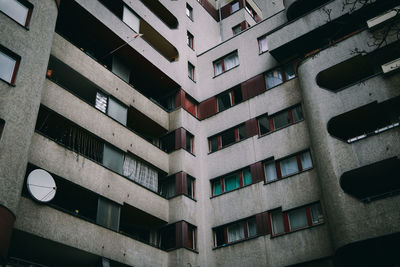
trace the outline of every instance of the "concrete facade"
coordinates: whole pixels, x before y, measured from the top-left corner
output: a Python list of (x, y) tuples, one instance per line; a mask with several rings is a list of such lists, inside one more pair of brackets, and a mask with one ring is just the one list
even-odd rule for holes
[[(395, 7), (395, 1), (386, 0), (365, 5), (343, 6), (343, 0), (309, 2), (300, 0), (246, 1), (262, 19), (258, 23), (245, 8), (246, 2), (240, 0), (241, 9), (221, 19), (223, 7), (236, 2), (228, 0), (211, 1), (205, 0), (137, 0), (74, 0), (68, 1), (10, 0), (32, 8), (28, 27), (21, 26), (4, 12), (0, 12), (0, 52), (10, 51), (20, 57), (15, 84), (0, 79), (0, 119), (6, 121), (0, 131), (0, 216), (0, 261), (5, 266), (348, 266), (399, 266), (400, 258), (390, 248), (399, 242), (400, 222), (399, 169), (389, 169), (391, 179), (381, 181), (389, 189), (361, 200), (344, 191), (341, 178), (343, 174), (400, 156), (399, 108), (393, 105), (385, 111), (390, 121), (355, 141), (341, 140), (327, 131), (331, 119), (343, 115), (355, 129), (359, 121), (345, 114), (373, 102), (398, 101), (400, 76), (396, 69), (386, 76), (379, 69), (335, 91), (319, 86), (320, 73), (357, 56), (388, 50), (386, 63), (399, 58), (398, 39), (391, 34), (379, 48), (370, 45), (391, 25), (398, 25), (398, 16), (371, 29), (360, 23)], [(47, 170), (57, 182), (56, 198), (48, 203), (33, 200), (25, 181), (31, 168)], [(56, 58), (98, 91), (75, 92), (72, 82), (57, 80), (57, 70), (47, 67), (50, 57)], [(159, 40), (155, 32), (147, 31), (140, 37), (123, 17), (126, 8), (165, 39), (156, 45), (176, 48), (177, 57), (170, 61), (150, 40)], [(135, 158), (149, 172), (157, 172), (158, 191), (151, 189), (147, 183), (150, 175), (141, 173), (134, 179), (126, 173), (128, 157)], [(86, 32), (104, 30), (104, 37), (95, 40), (70, 25), (63, 12), (75, 8)], [(120, 78), (109, 62), (110, 57), (122, 57), (129, 64), (131, 79)], [(216, 74), (216, 64), (233, 52), (237, 54), (238, 65)], [(306, 12), (294, 20), (287, 20), (288, 5), (307, 5)], [(128, 122), (122, 123), (111, 113), (110, 100), (118, 102), (118, 111), (125, 109)], [(249, 27), (233, 37), (232, 27), (246, 21)], [(103, 112), (97, 105), (99, 92), (106, 96), (106, 108)], [(168, 23), (169, 16), (159, 5), (169, 11), (178, 22), (175, 28)], [(107, 163), (106, 146), (118, 152)], [(261, 51), (259, 39), (266, 36), (268, 49)], [(227, 93), (231, 107), (224, 109), (220, 104)], [(267, 165), (272, 162), (276, 178), (271, 178)], [(262, 134), (261, 123), (266, 117), (268, 132)], [(193, 77), (188, 76), (188, 62), (194, 66)], [(60, 124), (54, 129), (46, 123), (58, 120)], [(250, 173), (250, 184), (245, 184), (245, 169)], [(69, 142), (75, 130), (81, 139)], [(187, 43), (188, 31), (193, 37), (191, 48)], [(229, 189), (229, 179), (234, 176), (237, 182)], [(240, 88), (240, 97), (232, 92), (233, 88)], [(101, 206), (101, 201), (109, 202), (107, 209)], [(332, 37), (320, 36), (321, 29)], [(122, 171), (113, 168), (113, 164), (120, 164)], [(52, 256), (46, 256), (45, 248), (50, 249)], [(217, 149), (211, 146), (215, 137)]]

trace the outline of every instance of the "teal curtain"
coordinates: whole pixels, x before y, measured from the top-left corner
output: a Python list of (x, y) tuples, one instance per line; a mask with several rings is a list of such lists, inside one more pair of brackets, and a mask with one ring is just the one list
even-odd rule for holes
[(228, 176), (224, 179), (225, 185), (225, 191), (230, 191), (240, 187), (239, 179), (239, 175), (238, 174), (235, 174)]
[(216, 180), (213, 184), (213, 193), (214, 197), (216, 195), (218, 195), (222, 193), (221, 187), (221, 183), (219, 180), (217, 182)]
[(252, 183), (252, 179), (250, 170), (251, 169), (247, 168), (243, 170), (243, 185), (247, 185)]

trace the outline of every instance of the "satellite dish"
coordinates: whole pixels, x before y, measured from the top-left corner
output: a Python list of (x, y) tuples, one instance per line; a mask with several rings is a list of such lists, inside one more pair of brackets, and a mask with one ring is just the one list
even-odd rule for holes
[(55, 182), (53, 178), (47, 171), (40, 169), (36, 169), (31, 172), (28, 176), (27, 181), (27, 187), (29, 192), (34, 199), (40, 202), (47, 202), (51, 201), (54, 197), (56, 193), (56, 186)]

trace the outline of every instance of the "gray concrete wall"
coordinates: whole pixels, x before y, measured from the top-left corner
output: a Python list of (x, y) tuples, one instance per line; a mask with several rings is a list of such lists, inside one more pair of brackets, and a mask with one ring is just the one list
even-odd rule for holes
[(55, 24), (58, 11), (54, 0), (30, 0), (34, 6), (28, 30), (2, 13), (0, 13), (0, 27), (1, 44), (21, 57), (18, 73), (16, 77), (15, 88), (0, 80), (0, 118), (4, 119), (6, 123), (0, 143), (0, 204), (10, 209), (13, 213), (17, 212), (19, 199), (25, 172), (30, 144), (33, 133), (40, 101), (45, 74), (54, 32)]
[(306, 59), (299, 67), (299, 78), (304, 99), (306, 115), (309, 121), (311, 141), (318, 168), (318, 175), (321, 184), (335, 249), (350, 243), (399, 231), (399, 196), (379, 200), (365, 204), (344, 193), (339, 184), (339, 178), (344, 172), (394, 156), (398, 156), (400, 152), (399, 129), (394, 129), (356, 142), (352, 144), (348, 144), (329, 135), (327, 131), (327, 123), (330, 118), (374, 101), (380, 102), (399, 95), (398, 89), (399, 79), (399, 74), (387, 77), (380, 75), (349, 87), (337, 93), (320, 88), (315, 81), (315, 77), (320, 71), (343, 61), (353, 56), (350, 52), (356, 48), (363, 50), (370, 51), (375, 48), (368, 46), (370, 36), (368, 31), (364, 31), (336, 45), (322, 51), (314, 57)]

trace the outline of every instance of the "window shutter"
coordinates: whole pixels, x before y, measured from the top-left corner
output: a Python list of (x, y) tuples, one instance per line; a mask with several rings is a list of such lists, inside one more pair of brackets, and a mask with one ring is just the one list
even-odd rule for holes
[(231, 11), (231, 5), (230, 3), (226, 5), (221, 8), (221, 19), (224, 19), (228, 17), (229, 15), (230, 17)]
[(258, 134), (257, 119), (255, 118), (253, 118), (245, 122), (246, 132), (247, 137), (250, 137)]
[(200, 103), (198, 107), (199, 115), (199, 119), (204, 119), (209, 117), (217, 113), (217, 101), (216, 97), (212, 97)]
[(242, 89), (244, 100), (246, 100), (250, 98), (258, 95), (266, 91), (265, 81), (263, 73), (258, 75), (242, 83)]
[(269, 234), (269, 227), (268, 212), (261, 212), (263, 213), (256, 214), (256, 218), (257, 232), (258, 235), (265, 235)]
[(185, 148), (186, 146), (186, 130), (183, 128), (179, 128), (175, 130), (175, 147), (176, 151), (178, 149)]
[(261, 162), (257, 162), (253, 164), (250, 167), (251, 174), (253, 183), (256, 183), (261, 181), (264, 180), (263, 168), (263, 164)]

